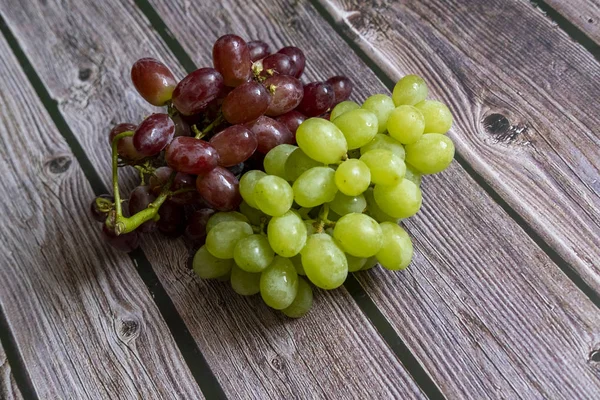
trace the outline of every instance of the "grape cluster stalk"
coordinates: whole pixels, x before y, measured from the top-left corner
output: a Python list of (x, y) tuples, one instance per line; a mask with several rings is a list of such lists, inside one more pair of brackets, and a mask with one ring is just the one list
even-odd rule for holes
[[(152, 58), (142, 58), (133, 65), (130, 78), (140, 95), (152, 105), (166, 108), (162, 113), (153, 113), (138, 124), (120, 123), (108, 133), (112, 154), (113, 195), (101, 195), (91, 202), (91, 215), (102, 224), (102, 235), (112, 247), (128, 252), (138, 247), (143, 233), (158, 232), (172, 239), (184, 235), (187, 243), (194, 247), (193, 270), (202, 279), (228, 280), (236, 293), (247, 296), (259, 294), (267, 305), (295, 319), (306, 314), (313, 304), (312, 285), (327, 290), (341, 287), (349, 272), (366, 271), (378, 265), (395, 272), (407, 268), (413, 256), (413, 245), (399, 222), (416, 214), (422, 205), (421, 176), (441, 172), (449, 166), (454, 156), (454, 144), (446, 135), (453, 122), (451, 111), (443, 103), (427, 99), (429, 89), (421, 77), (409, 74), (398, 81), (391, 95), (373, 94), (361, 104), (350, 100), (353, 84), (345, 75), (305, 84), (300, 79), (307, 63), (303, 51), (290, 45), (272, 53), (269, 45), (262, 40), (246, 41), (232, 33), (219, 38), (213, 45), (213, 66), (197, 69), (178, 82), (165, 64)], [(141, 183), (123, 200), (119, 191), (118, 171), (123, 166), (137, 169)]]

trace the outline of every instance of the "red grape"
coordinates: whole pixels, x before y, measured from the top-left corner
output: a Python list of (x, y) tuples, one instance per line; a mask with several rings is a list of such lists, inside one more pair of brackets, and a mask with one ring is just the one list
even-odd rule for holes
[(159, 209), (158, 214), (160, 218), (157, 223), (158, 230), (164, 235), (173, 238), (181, 236), (185, 230), (186, 222), (185, 212), (183, 207), (168, 200), (163, 203)]
[(171, 190), (175, 191), (183, 189), (194, 189), (189, 191), (188, 191), (174, 195), (170, 197), (170, 201), (176, 204), (182, 205), (193, 204), (197, 203), (200, 197), (199, 193), (195, 190), (195, 176), (186, 173), (178, 172), (175, 177), (173, 183)]
[(225, 85), (235, 87), (249, 80), (252, 76), (252, 72), (251, 67), (252, 63), (249, 49), (245, 41), (241, 37), (230, 34), (221, 37), (216, 41), (213, 47), (213, 62), (215, 69), (222, 74)]
[(264, 77), (268, 77), (274, 75), (291, 75), (292, 69), (292, 63), (290, 57), (284, 54), (279, 53), (275, 53), (263, 58), (262, 63), (263, 69), (260, 75)]
[[(149, 186), (137, 186), (130, 194), (128, 206), (130, 215), (133, 215), (147, 208), (150, 203), (154, 201), (157, 197), (152, 194)], [(156, 222), (151, 220), (144, 223), (137, 228), (139, 232), (146, 233), (154, 231), (156, 227)]]
[(206, 208), (195, 211), (190, 217), (185, 232), (186, 237), (196, 244), (199, 245), (203, 244), (207, 234), (206, 230), (206, 226), (209, 218), (215, 213), (215, 210), (209, 208)]
[(173, 171), (173, 169), (166, 167), (160, 167), (156, 169), (152, 175), (149, 180), (149, 186), (152, 193), (158, 196), (162, 189), (162, 188), (167, 182), (169, 178)]
[(233, 125), (218, 133), (210, 139), (209, 143), (216, 149), (219, 154), (219, 165), (225, 167), (229, 167), (240, 163), (246, 160), (253, 154), (257, 147), (257, 140), (255, 135), (247, 128), (241, 125)]
[(141, 123), (137, 128), (133, 137), (133, 144), (136, 150), (143, 156), (153, 156), (157, 154), (165, 148), (173, 138), (175, 130), (175, 126), (174, 123), (167, 114), (152, 114)]
[(175, 125), (175, 132), (174, 137), (180, 136), (190, 136), (191, 134), (191, 129), (189, 124), (183, 119), (181, 114), (177, 114), (172, 117), (172, 119)]
[(284, 54), (291, 58), (292, 64), (292, 71), (289, 73), (299, 79), (304, 70), (305, 66), (305, 56), (303, 52), (299, 48), (292, 46), (288, 46), (290, 47), (285, 47), (279, 50), (278, 53)]
[(233, 210), (239, 206), (242, 200), (239, 190), (239, 181), (232, 172), (222, 167), (217, 167), (203, 176), (198, 176), (196, 183), (197, 190), (209, 205), (220, 211), (229, 211)]
[(217, 152), (208, 142), (190, 137), (181, 136), (172, 140), (166, 151), (165, 158), (168, 165), (176, 171), (197, 175), (206, 174), (218, 165), (219, 156)]
[(286, 126), (292, 133), (295, 136), (297, 128), (299, 127), (301, 123), (305, 121), (307, 117), (299, 112), (294, 110), (293, 110), (277, 117), (276, 120), (280, 122)]
[(139, 247), (140, 240), (140, 236), (138, 232), (134, 231), (124, 234), (119, 235), (115, 235), (104, 223), (102, 229), (102, 236), (105, 241), (110, 245), (118, 250), (126, 252), (130, 252)]
[(322, 114), (332, 107), (334, 100), (334, 94), (333, 89), (329, 83), (321, 82), (312, 82), (304, 87), (304, 91), (303, 98), (297, 110), (308, 117), (314, 117)]
[[(99, 222), (103, 222), (107, 220), (108, 212), (101, 211), (98, 207), (98, 205), (96, 201), (96, 197), (92, 202), (90, 206), (90, 212), (92, 216), (95, 220)], [(112, 203), (114, 203), (114, 197), (110, 195), (106, 194), (101, 194), (103, 195), (98, 196), (98, 198), (110, 201)]]
[(262, 59), (270, 54), (270, 48), (268, 44), (263, 41), (259, 40), (255, 40), (253, 41), (247, 42), (247, 44), (250, 54), (251, 61), (255, 62), (256, 61)]
[(230, 172), (231, 172), (239, 179), (244, 171), (245, 169), (245, 163), (243, 162), (227, 168)]
[(343, 101), (347, 100), (350, 96), (353, 88), (353, 85), (350, 79), (344, 76), (336, 76), (329, 78), (326, 82), (330, 84), (333, 89), (334, 93), (334, 101), (332, 107)]
[(172, 103), (180, 113), (188, 116), (199, 113), (205, 110), (208, 104), (216, 98), (222, 90), (224, 85), (222, 75), (216, 70), (212, 68), (201, 68), (189, 74), (178, 84), (173, 93)]
[(142, 97), (151, 104), (155, 106), (163, 106), (172, 98), (172, 94), (177, 84), (177, 83), (171, 71), (164, 64), (157, 60), (152, 58), (142, 58), (135, 62), (131, 71), (131, 78), (135, 87)]
[[(134, 148), (133, 142), (133, 136), (129, 136), (124, 138), (120, 139), (117, 145), (117, 153), (123, 158), (129, 160), (138, 160), (145, 157)], [(115, 126), (110, 132), (109, 136), (109, 140), (111, 145), (114, 137), (121, 133), (129, 131), (136, 131), (136, 125), (128, 123), (122, 123)]]
[(251, 126), (251, 131), (256, 135), (258, 143), (257, 151), (263, 154), (265, 154), (273, 148), (280, 144), (294, 144), (294, 136), (285, 125), (269, 117), (262, 116)]
[(304, 92), (302, 84), (299, 80), (291, 76), (283, 75), (276, 75), (265, 80), (264, 84), (267, 89), (270, 89), (271, 85), (275, 88), (270, 105), (265, 113), (268, 116), (278, 116), (294, 109), (300, 104)]
[(226, 121), (232, 124), (243, 124), (254, 120), (263, 115), (269, 106), (271, 100), (271, 96), (264, 86), (256, 82), (252, 81), (243, 84), (237, 87), (227, 95), (222, 105), (222, 112)]

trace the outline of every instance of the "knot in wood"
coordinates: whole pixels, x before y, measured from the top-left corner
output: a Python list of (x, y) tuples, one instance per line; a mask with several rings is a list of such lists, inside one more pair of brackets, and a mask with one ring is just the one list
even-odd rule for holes
[(89, 68), (81, 68), (79, 71), (78, 76), (79, 80), (84, 82), (90, 79), (90, 78), (92, 74), (92, 70)]
[(135, 339), (139, 336), (140, 332), (140, 325), (138, 321), (134, 320), (122, 320), (118, 329), (118, 335), (123, 341), (127, 343)]
[(58, 174), (66, 172), (69, 168), (72, 162), (71, 158), (68, 156), (60, 156), (52, 159), (47, 162), (46, 165), (49, 171), (54, 174)]
[(502, 114), (494, 113), (485, 117), (483, 121), (483, 125), (486, 131), (493, 136), (497, 141), (501, 142), (510, 143), (515, 142), (518, 136), (525, 132), (528, 128), (525, 126), (515, 125), (511, 125), (510, 121)]
[(589, 357), (589, 361), (592, 362), (600, 362), (600, 350), (594, 350), (590, 352)]
[(284, 366), (284, 362), (282, 358), (279, 356), (277, 355), (271, 359), (270, 363), (273, 369), (277, 370), (275, 371), (279, 371), (283, 370)]

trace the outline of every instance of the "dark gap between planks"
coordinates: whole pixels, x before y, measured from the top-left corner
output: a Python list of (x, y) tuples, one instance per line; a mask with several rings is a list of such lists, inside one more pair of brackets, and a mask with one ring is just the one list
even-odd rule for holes
[[(153, 269), (151, 264), (141, 249), (137, 249), (129, 255), (136, 267), (137, 271), (168, 327), (186, 363), (199, 387), (207, 399), (222, 399), (226, 397), (221, 387), (176, 308), (162, 285)], [(59, 110), (57, 102), (50, 95), (7, 24), (4, 18), (0, 13), (0, 31), (4, 36), (33, 88), (61, 134), (80, 164), (83, 171), (96, 196), (109, 192)], [(8, 360), (13, 369), (17, 385), (26, 398), (38, 399), (35, 391), (17, 347), (4, 316), (0, 307), (0, 340), (4, 343)]]
[[(417, 360), (376, 305), (353, 275), (350, 273), (344, 285), (361, 311), (378, 331), (388, 346), (398, 358), (423, 392), (431, 399), (441, 399), (445, 398), (437, 386)], [(136, 4), (148, 19), (155, 30), (160, 36), (188, 73), (198, 68), (179, 42), (174, 37), (160, 16), (147, 0), (135, 0)]]

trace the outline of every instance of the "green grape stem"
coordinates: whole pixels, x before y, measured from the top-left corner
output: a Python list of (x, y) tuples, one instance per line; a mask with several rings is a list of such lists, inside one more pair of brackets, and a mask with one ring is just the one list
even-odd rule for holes
[(200, 131), (196, 125), (192, 125), (192, 129), (195, 134), (195, 138), (197, 139), (201, 139), (204, 137), (214, 129), (216, 125), (217, 125), (223, 121), (223, 117), (222, 114), (219, 114), (216, 119), (212, 122), (205, 128), (201, 131)]
[(336, 223), (333, 221), (328, 220), (329, 206), (328, 204), (324, 204), (320, 211), (317, 220), (313, 224), (317, 233), (322, 233), (325, 228), (334, 227)]

